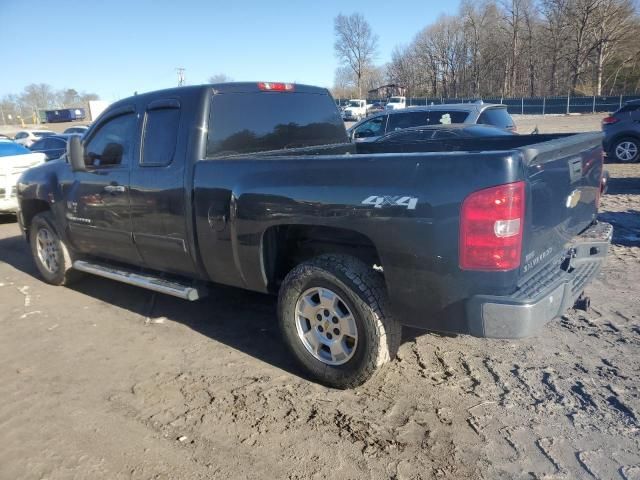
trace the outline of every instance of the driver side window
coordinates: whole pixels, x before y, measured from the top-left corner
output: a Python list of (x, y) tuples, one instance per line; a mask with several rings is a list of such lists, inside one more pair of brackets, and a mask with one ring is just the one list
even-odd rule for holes
[(101, 168), (109, 168), (127, 164), (133, 151), (136, 131), (136, 115), (133, 113), (127, 113), (111, 119), (102, 124), (97, 131), (89, 140), (86, 144), (84, 149), (85, 153), (84, 158), (86, 167)]
[(364, 138), (380, 136), (384, 134), (387, 115), (382, 115), (365, 122), (354, 130), (354, 138)]

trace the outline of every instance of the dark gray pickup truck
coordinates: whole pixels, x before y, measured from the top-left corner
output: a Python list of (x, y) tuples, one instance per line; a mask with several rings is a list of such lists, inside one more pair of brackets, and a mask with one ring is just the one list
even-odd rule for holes
[(84, 136), (70, 140), (66, 157), (28, 170), (18, 181), (19, 218), (39, 270), (47, 283), (66, 284), (82, 271), (195, 301), (206, 293), (208, 284), (217, 283), (279, 295), (278, 315), (285, 342), (308, 374), (329, 385), (344, 388), (361, 384), (394, 355), (401, 342), (401, 325), (476, 336), (513, 338), (528, 335), (573, 306), (606, 257), (612, 226), (596, 221), (602, 173), (601, 134), (514, 136), (358, 146), (349, 142), (337, 108), (327, 90), (301, 85), (259, 82), (193, 86), (138, 95), (112, 104)]

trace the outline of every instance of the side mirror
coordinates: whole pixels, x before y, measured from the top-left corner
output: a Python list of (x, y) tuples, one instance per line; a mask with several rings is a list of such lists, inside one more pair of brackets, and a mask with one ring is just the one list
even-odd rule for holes
[(84, 150), (83, 146), (81, 142), (81, 136), (75, 135), (70, 137), (67, 146), (67, 157), (69, 161), (74, 172), (86, 170), (84, 159)]

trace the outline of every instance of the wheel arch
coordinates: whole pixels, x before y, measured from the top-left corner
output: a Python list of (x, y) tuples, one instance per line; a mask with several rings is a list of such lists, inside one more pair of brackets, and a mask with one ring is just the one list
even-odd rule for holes
[(29, 241), (29, 236), (28, 232), (30, 228), (33, 219), (37, 214), (51, 210), (49, 203), (41, 199), (36, 198), (32, 199), (21, 200), (21, 211), (20, 213), (26, 235), (27, 241)]
[(615, 134), (607, 143), (610, 150), (613, 149), (614, 145), (619, 141), (625, 138), (632, 138), (640, 142), (640, 132), (628, 131), (624, 131)]
[(348, 255), (358, 259), (369, 265), (382, 267), (382, 261), (377, 248), (372, 240), (364, 234), (355, 230), (336, 227), (296, 224), (286, 224), (269, 227), (263, 234), (261, 248), (262, 266), (269, 291), (276, 292), (285, 276), (297, 265), (312, 258), (329, 253)]

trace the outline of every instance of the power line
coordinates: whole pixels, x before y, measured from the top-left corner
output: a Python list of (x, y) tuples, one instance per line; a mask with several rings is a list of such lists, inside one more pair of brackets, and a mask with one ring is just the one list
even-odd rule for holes
[(183, 86), (185, 83), (185, 76), (184, 71), (185, 73), (185, 68), (181, 67), (177, 67), (176, 70), (178, 77), (178, 86)]

